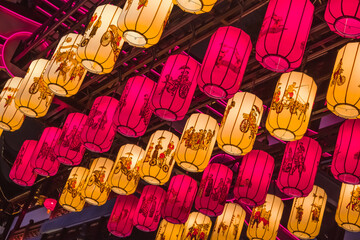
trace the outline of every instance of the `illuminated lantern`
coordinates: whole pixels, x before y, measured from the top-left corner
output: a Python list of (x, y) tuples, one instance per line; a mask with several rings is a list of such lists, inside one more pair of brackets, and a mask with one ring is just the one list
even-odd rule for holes
[(157, 185), (161, 185), (166, 183), (169, 179), (175, 162), (174, 157), (174, 153), (179, 141), (178, 137), (174, 134), (168, 131), (163, 130), (159, 130), (154, 133), (150, 137), (148, 145), (146, 149), (144, 157), (140, 164), (140, 177), (147, 182), (151, 184)]
[(168, 121), (175, 121), (182, 120), (186, 114), (188, 110), (196, 88), (197, 82), (197, 78), (200, 68), (200, 64), (195, 60), (189, 56), (184, 54), (180, 54), (176, 55), (171, 55), (167, 60), (164, 66), (159, 79), (153, 96), (151, 100), (153, 106), (155, 110), (155, 114), (161, 118)]
[(151, 100), (156, 84), (155, 82), (145, 76), (137, 76), (129, 79), (126, 84), (123, 91), (113, 119), (113, 123), (118, 132), (125, 136), (132, 137), (137, 137), (142, 136), (145, 132), (150, 121), (151, 116), (153, 112), (151, 105)]
[(81, 133), (81, 139), (84, 145), (88, 150), (101, 153), (106, 152), (110, 149), (115, 136), (116, 132), (112, 125), (112, 120), (115, 113), (118, 102), (116, 99), (108, 96), (102, 96), (96, 98), (89, 113), (87, 120), (84, 127)]
[(182, 224), (174, 224), (169, 222), (164, 219), (160, 222), (160, 223), (155, 240), (181, 240), (182, 234), (184, 229), (184, 225)]
[(229, 99), (226, 107), (217, 139), (218, 146), (226, 153), (237, 156), (246, 154), (252, 150), (263, 113), (263, 101), (253, 94), (245, 92), (237, 92), (233, 98)]
[(335, 219), (338, 225), (347, 231), (354, 232), (360, 232), (360, 210), (358, 200), (360, 193), (360, 185), (356, 185), (348, 184), (343, 183), (341, 189), (340, 195), (335, 216)]
[(44, 202), (44, 206), (47, 210), (47, 212), (49, 215), (52, 210), (53, 212), (56, 206), (57, 202), (56, 200), (51, 198), (47, 198), (47, 200), (46, 198)]
[(258, 206), (264, 203), (266, 196), (271, 180), (274, 168), (274, 160), (272, 156), (265, 152), (260, 150), (254, 150), (244, 156), (241, 163), (239, 170), (238, 175), (234, 188), (234, 194), (236, 199), (241, 203), (251, 206)]
[(216, 120), (208, 115), (196, 113), (191, 115), (187, 121), (182, 134), (180, 142), (176, 150), (175, 155), (175, 159), (178, 165), (184, 169), (190, 172), (201, 172), (205, 169), (209, 162), (216, 140), (216, 136), (219, 130), (218, 124)]
[(179, 6), (183, 11), (188, 12), (194, 14), (200, 14), (208, 12), (210, 12), (214, 6), (217, 1), (218, 0), (196, 0), (192, 1), (186, 0), (173, 0), (174, 4)]
[(188, 219), (186, 222), (184, 227), (184, 231), (182, 236), (182, 240), (189, 239), (204, 240), (208, 239), (208, 238), (212, 224), (211, 219), (207, 216), (201, 213), (197, 212), (191, 212)]
[(252, 47), (251, 40), (249, 36), (243, 30), (230, 26), (218, 28), (216, 32), (212, 36), (203, 61), (197, 82), (201, 91), (202, 91), (210, 97), (218, 99), (229, 98), (233, 96), (239, 90)]
[(115, 193), (123, 195), (129, 195), (134, 193), (138, 185), (140, 179), (139, 172), (139, 165), (144, 156), (145, 152), (142, 148), (137, 146), (133, 144), (126, 144), (121, 147), (119, 151), (113, 168), (109, 176), (108, 182), (111, 188)]
[(309, 76), (300, 72), (283, 73), (277, 83), (277, 85), (273, 97), (266, 122), (266, 128), (272, 136), (285, 141), (292, 141), (301, 139), (306, 132), (309, 122), (317, 88), (315, 81)]
[(25, 76), (22, 80), (18, 88), (17, 94), (15, 96), (15, 104), (18, 109), (25, 115), (30, 117), (37, 118), (45, 116), (51, 104), (54, 94), (48, 89), (47, 85), (44, 81), (43, 76), (43, 72), (47, 65), (49, 61), (45, 59), (39, 59), (32, 61), (27, 72)]

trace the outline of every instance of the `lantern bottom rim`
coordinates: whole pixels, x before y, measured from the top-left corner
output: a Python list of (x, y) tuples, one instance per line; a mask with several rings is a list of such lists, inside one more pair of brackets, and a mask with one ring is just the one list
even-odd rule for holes
[(81, 62), (82, 64), (88, 71), (92, 73), (97, 74), (103, 73), (104, 69), (102, 65), (99, 63), (93, 60), (87, 59), (85, 59)]
[(82, 210), (82, 208), (79, 210), (78, 210), (72, 206), (71, 206), (67, 204), (62, 204), (61, 206), (66, 210), (72, 212), (78, 212)]
[(33, 183), (29, 184), (29, 183), (24, 181), (24, 180), (16, 178), (11, 178), (12, 181), (18, 185), (25, 186), (29, 186), (33, 185)]
[(233, 155), (238, 156), (243, 155), (243, 150), (236, 146), (231, 144), (224, 144), (224, 145), (220, 147), (223, 151), (231, 155)]
[(281, 191), (287, 195), (293, 197), (304, 197), (304, 195), (302, 191), (297, 189), (293, 187), (284, 187)]
[(59, 157), (56, 158), (56, 160), (62, 164), (69, 166), (74, 166), (80, 164), (80, 162), (76, 162), (72, 161), (69, 159), (68, 158), (59, 156)]
[(222, 213), (221, 211), (218, 215), (215, 211), (211, 210), (210, 210), (206, 208), (197, 208), (197, 210), (201, 213), (210, 217), (215, 217), (221, 214)]
[(128, 193), (130, 192), (124, 190), (124, 189), (117, 187), (111, 187), (111, 190), (115, 193), (121, 195), (129, 195), (132, 193)]
[(44, 176), (51, 176), (50, 172), (47, 171), (43, 169), (39, 168), (34, 168), (34, 170), (33, 171), (39, 175)]
[(272, 135), (277, 138), (284, 141), (292, 141), (296, 139), (296, 137), (294, 133), (286, 129), (281, 128), (277, 128), (272, 131)]
[(155, 185), (159, 185), (161, 184), (160, 180), (159, 180), (154, 177), (147, 175), (143, 176), (142, 175), (142, 179), (150, 184)]
[(343, 223), (339, 224), (340, 226), (341, 227), (347, 231), (354, 232), (360, 232), (360, 226), (357, 225), (352, 223)]
[(274, 54), (271, 54), (264, 56), (262, 60), (262, 65), (266, 68), (272, 71), (277, 72), (285, 72), (289, 70), (290, 66), (290, 62), (284, 57), (279, 55)]
[(338, 104), (334, 106), (334, 110), (335, 114), (341, 117), (349, 119), (353, 119), (357, 118), (360, 114), (359, 109), (352, 105), (344, 103), (340, 104)]
[(86, 202), (92, 205), (98, 206), (102, 205), (100, 202), (94, 199), (87, 197), (84, 198)]
[(313, 237), (309, 234), (305, 232), (301, 231), (294, 231), (290, 233), (292, 233), (292, 234), (301, 239), (312, 239)]
[(22, 106), (20, 106), (19, 109), (23, 114), (29, 117), (39, 117), (36, 115), (38, 115), (34, 110), (28, 107)]
[(185, 170), (189, 171), (190, 172), (200, 172), (198, 166), (195, 165), (191, 163), (187, 162), (182, 162), (178, 164), (179, 166)]
[(155, 231), (153, 230), (152, 230), (149, 228), (148, 227), (137, 224), (137, 225), (134, 226), (141, 231), (148, 232)]
[(211, 84), (205, 84), (203, 88), (203, 92), (210, 97), (216, 99), (222, 99), (227, 97), (228, 95), (225, 89), (217, 85)]
[(241, 198), (237, 200), (239, 201), (237, 202), (239, 202), (251, 207), (254, 207), (260, 204), (257, 204), (254, 200), (247, 198)]
[(360, 23), (360, 19), (350, 16), (343, 16), (341, 17), (336, 19), (334, 23), (334, 27), (337, 32), (345, 37), (350, 38), (356, 38), (360, 37), (360, 29), (359, 31)]
[(117, 125), (117, 131), (121, 134), (127, 137), (137, 137), (137, 133), (131, 128), (127, 126), (123, 125), (119, 125), (118, 127)]
[(183, 224), (187, 221), (181, 221), (178, 219), (173, 217), (167, 216), (166, 216), (162, 218), (166, 219), (165, 220), (171, 223), (176, 224)]
[(68, 91), (62, 86), (54, 83), (50, 83), (49, 85), (48, 83), (48, 88), (56, 95), (65, 97), (66, 96), (68, 95)]
[(196, 0), (192, 0), (191, 2), (192, 4), (190, 5), (188, 0), (176, 0), (176, 5), (178, 5), (183, 11), (193, 13), (197, 13), (202, 11), (203, 5), (202, 1)]
[(157, 110), (156, 108), (154, 114), (161, 118), (162, 119), (166, 120), (167, 121), (171, 121), (180, 120), (182, 119), (178, 119), (177, 115), (172, 111), (168, 109), (162, 108), (158, 108)]
[(127, 235), (115, 230), (112, 230), (108, 228), (109, 232), (113, 235), (117, 237), (123, 238), (128, 236), (130, 235)]
[(11, 129), (10, 125), (4, 122), (0, 122), (0, 128), (6, 131), (11, 131), (12, 127)]
[(359, 184), (360, 182), (360, 181), (359, 177), (353, 174), (349, 173), (340, 173), (342, 174), (338, 174), (337, 177), (340, 181), (348, 184)]
[(91, 142), (85, 142), (83, 143), (85, 147), (85, 148), (89, 150), (90, 151), (95, 152), (99, 152), (99, 153), (103, 152), (107, 152), (105, 151), (97, 145)]
[(128, 30), (123, 33), (123, 37), (127, 43), (128, 42), (131, 45), (137, 47), (143, 47), (147, 44), (148, 40), (147, 39), (144, 35), (139, 32), (132, 30)]

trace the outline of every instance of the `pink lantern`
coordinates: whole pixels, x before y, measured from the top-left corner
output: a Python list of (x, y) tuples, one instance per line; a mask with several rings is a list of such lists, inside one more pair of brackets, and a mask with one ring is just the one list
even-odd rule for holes
[(45, 198), (44, 204), (43, 204), (46, 209), (47, 209), (47, 212), (49, 215), (52, 210), (53, 212), (55, 208), (57, 203), (57, 200), (51, 198), (47, 198), (46, 200)]
[(263, 67), (275, 72), (289, 72), (299, 67), (301, 64), (312, 22), (313, 17), (314, 7), (309, 0), (298, 0), (294, 1), (284, 0), (270, 0), (259, 35), (256, 46), (256, 59), (260, 62)]
[(85, 152), (85, 148), (82, 143), (80, 135), (82, 130), (84, 127), (87, 120), (87, 116), (83, 114), (79, 113), (70, 113), (67, 117), (63, 127), (61, 133), (59, 140), (56, 145), (54, 149), (58, 161), (63, 164), (67, 165), (71, 165), (71, 166), (80, 164), (80, 163)]
[(162, 217), (171, 223), (178, 224), (182, 224), (186, 222), (190, 213), (195, 197), (198, 188), (195, 180), (190, 177), (186, 175), (177, 175), (172, 178), (165, 198), (164, 205), (161, 210)]
[(230, 26), (226, 27), (220, 27), (212, 36), (204, 58), (199, 76), (197, 80), (200, 90), (202, 91), (210, 97), (218, 99), (229, 98), (233, 96), (239, 90), (248, 60), (252, 48), (251, 39), (245, 32), (240, 29)]
[(233, 172), (229, 168), (222, 164), (212, 163), (207, 166), (204, 171), (197, 195), (195, 199), (195, 208), (200, 212), (204, 214), (212, 217), (221, 215), (223, 211), (231, 184), (233, 175)]
[(31, 167), (30, 162), (33, 152), (37, 144), (37, 141), (33, 140), (25, 140), (18, 154), (10, 171), (9, 176), (12, 181), (17, 184), (23, 186), (32, 186), (36, 180), (37, 174), (33, 172), (33, 168)]
[(251, 206), (257, 206), (262, 205), (265, 201), (268, 189), (270, 184), (273, 171), (274, 167), (274, 160), (272, 156), (265, 152), (260, 150), (253, 150), (245, 155), (242, 160), (239, 171), (238, 176), (234, 188), (234, 195), (237, 200), (241, 203)]
[(102, 96), (95, 99), (91, 109), (84, 127), (81, 133), (81, 139), (85, 147), (89, 150), (95, 152), (107, 152), (110, 148), (114, 139), (116, 132), (112, 126), (112, 120), (119, 102), (115, 99), (111, 97), (107, 96)]
[(196, 88), (197, 83), (196, 80), (198, 76), (200, 68), (200, 64), (195, 60), (189, 56), (184, 54), (179, 54), (177, 55), (173, 55), (168, 58), (162, 71), (152, 99), (152, 106), (154, 107), (156, 115), (165, 120), (172, 121), (177, 121), (183, 119), (188, 110)]

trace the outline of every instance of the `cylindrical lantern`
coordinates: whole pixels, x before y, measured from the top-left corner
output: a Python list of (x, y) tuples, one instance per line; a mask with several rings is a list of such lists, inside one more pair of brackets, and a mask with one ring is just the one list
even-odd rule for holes
[(84, 206), (85, 202), (85, 200), (83, 196), (82, 195), (82, 190), (84, 189), (86, 180), (89, 173), (89, 169), (82, 167), (74, 167), (71, 171), (69, 176), (60, 196), (59, 200), (59, 204), (65, 209), (72, 212), (78, 212), (82, 210)]
[(97, 7), (89, 22), (85, 31), (84, 36), (77, 50), (77, 56), (80, 60), (83, 66), (90, 72), (97, 74), (105, 74), (111, 72), (119, 55), (124, 42), (120, 35), (120, 32), (117, 26), (117, 21), (122, 11), (122, 9), (116, 6), (108, 4), (105, 4)]
[(37, 141), (33, 140), (26, 140), (22, 145), (21, 149), (19, 151), (12, 167), (11, 168), (9, 175), (10, 179), (15, 183), (22, 186), (32, 186), (36, 180), (37, 174), (33, 172), (33, 169), (30, 164), (31, 158), (37, 144)]
[(137, 76), (129, 79), (126, 84), (123, 91), (113, 119), (113, 123), (116, 127), (117, 131), (123, 135), (130, 137), (137, 137), (142, 136), (145, 132), (150, 121), (151, 116), (153, 112), (151, 105), (151, 100), (156, 84), (155, 82), (145, 76)]
[(112, 125), (112, 120), (116, 110), (119, 101), (114, 98), (107, 96), (101, 96), (96, 98), (89, 113), (87, 120), (84, 127), (81, 133), (81, 139), (85, 147), (89, 150), (95, 152), (106, 152), (110, 149), (115, 136), (116, 132)]
[(251, 240), (276, 240), (277, 233), (282, 215), (284, 207), (282, 200), (278, 197), (274, 195), (269, 194), (266, 196), (266, 200), (263, 205), (253, 208), (249, 223), (247, 230), (247, 237)]
[(310, 194), (306, 197), (294, 198), (292, 208), (288, 222), (288, 227), (287, 227), (292, 234), (302, 239), (312, 239), (316, 238), (320, 231), (326, 203), (327, 199), (327, 195), (323, 189), (317, 186), (314, 186)]
[(240, 202), (247, 205), (252, 206), (258, 206), (264, 203), (266, 196), (271, 180), (273, 172), (274, 166), (274, 160), (272, 156), (265, 152), (260, 150), (254, 150), (244, 156), (241, 163), (239, 170), (238, 175), (234, 188), (234, 194), (236, 199)]
[(184, 169), (190, 172), (201, 172), (205, 169), (209, 162), (216, 141), (216, 137), (219, 131), (219, 127), (217, 121), (213, 118), (208, 115), (196, 113), (191, 115), (187, 121), (182, 134), (180, 142), (176, 150), (175, 155), (175, 159), (178, 165)]
[(197, 80), (200, 90), (212, 98), (220, 99), (232, 97), (239, 90), (252, 47), (250, 36), (240, 29), (230, 26), (225, 27), (220, 27), (212, 36), (203, 61), (198, 79)]
[(200, 68), (200, 64), (188, 55), (182, 54), (175, 55), (171, 55), (167, 60), (164, 66), (159, 79), (153, 96), (151, 101), (155, 111), (154, 113), (161, 118), (168, 121), (177, 121), (183, 119), (188, 110), (196, 88), (198, 75)]
[(210, 12), (214, 6), (216, 4), (217, 0), (196, 0), (192, 1), (186, 0), (173, 0), (174, 4), (181, 8), (183, 11), (194, 14), (200, 14), (208, 12)]
[(226, 107), (217, 139), (218, 146), (226, 153), (237, 156), (240, 155), (244, 155), (252, 150), (263, 113), (263, 104), (262, 100), (253, 94), (245, 92), (237, 92), (233, 98), (229, 99)]
[(129, 195), (134, 193), (137, 187), (140, 178), (139, 173), (139, 169), (140, 161), (143, 159), (145, 152), (142, 148), (133, 144), (126, 144), (121, 147), (119, 151), (113, 168), (108, 178), (108, 182), (111, 188), (115, 193), (123, 195)]
[(133, 227), (133, 223), (135, 211), (138, 204), (139, 199), (133, 195), (124, 196), (120, 194), (117, 198), (110, 217), (107, 226), (108, 231), (112, 234), (118, 237), (126, 237), (131, 235)]
[(160, 223), (155, 240), (181, 240), (182, 234), (184, 229), (184, 225), (182, 224), (174, 224), (169, 222), (164, 219), (160, 222)]
[(207, 216), (201, 213), (197, 212), (194, 212), (190, 213), (189, 217), (185, 224), (184, 229), (181, 240), (191, 239), (202, 240), (207, 240), (209, 235), (212, 224), (211, 219)]
[(134, 224), (139, 230), (147, 232), (155, 231), (158, 226), (160, 221), (161, 215), (160, 211), (164, 201), (166, 193), (161, 187), (150, 185), (146, 185), (143, 190), (139, 202), (135, 211), (134, 218)]
[(360, 196), (360, 185), (356, 185), (348, 184), (343, 183), (342, 185), (335, 217), (335, 219), (338, 225), (347, 231), (354, 232), (360, 232), (360, 204), (359, 200)]
[(196, 181), (190, 177), (186, 175), (179, 175), (172, 177), (165, 199), (164, 205), (161, 209), (161, 213), (163, 218), (167, 220), (168, 222), (176, 224), (182, 224), (186, 222), (190, 213), (195, 197), (198, 187)]
[(317, 88), (315, 81), (309, 76), (300, 72), (283, 73), (277, 83), (269, 111), (266, 123), (266, 128), (272, 136), (285, 141), (292, 141), (301, 139), (306, 132), (309, 122)]
[(43, 73), (49, 61), (45, 59), (39, 59), (32, 61), (27, 72), (25, 76), (22, 80), (19, 86), (17, 94), (15, 96), (15, 105), (21, 112), (27, 116), (37, 118), (45, 116), (51, 104), (54, 95), (47, 86), (43, 78)]
[(85, 184), (83, 191), (83, 195), (87, 203), (94, 205), (100, 206), (106, 203), (111, 190), (110, 186), (108, 184), (107, 180), (114, 163), (112, 160), (102, 157), (93, 160), (88, 177)]
[(174, 152), (177, 146), (179, 141), (178, 137), (174, 134), (168, 131), (163, 130), (159, 130), (154, 133), (151, 136), (145, 152), (145, 155), (143, 159), (140, 164), (140, 177), (147, 182), (151, 184), (160, 185), (166, 183), (169, 179), (171, 175), (172, 170), (175, 163), (174, 156)]
[(259, 35), (256, 46), (256, 58), (262, 66), (272, 71), (279, 72), (289, 72), (299, 67), (301, 64), (309, 34), (313, 18), (314, 7), (309, 0), (299, 0), (295, 1), (281, 0), (270, 0)]

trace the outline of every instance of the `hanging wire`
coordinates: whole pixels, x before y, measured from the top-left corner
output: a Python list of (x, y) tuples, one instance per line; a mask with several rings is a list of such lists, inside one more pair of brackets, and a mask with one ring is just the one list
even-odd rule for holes
[(190, 51), (196, 36), (196, 31), (195, 27), (193, 23), (190, 23), (190, 27), (192, 32), (192, 36), (190, 40), (189, 39), (188, 51), (187, 49), (187, 54), (190, 54)]

